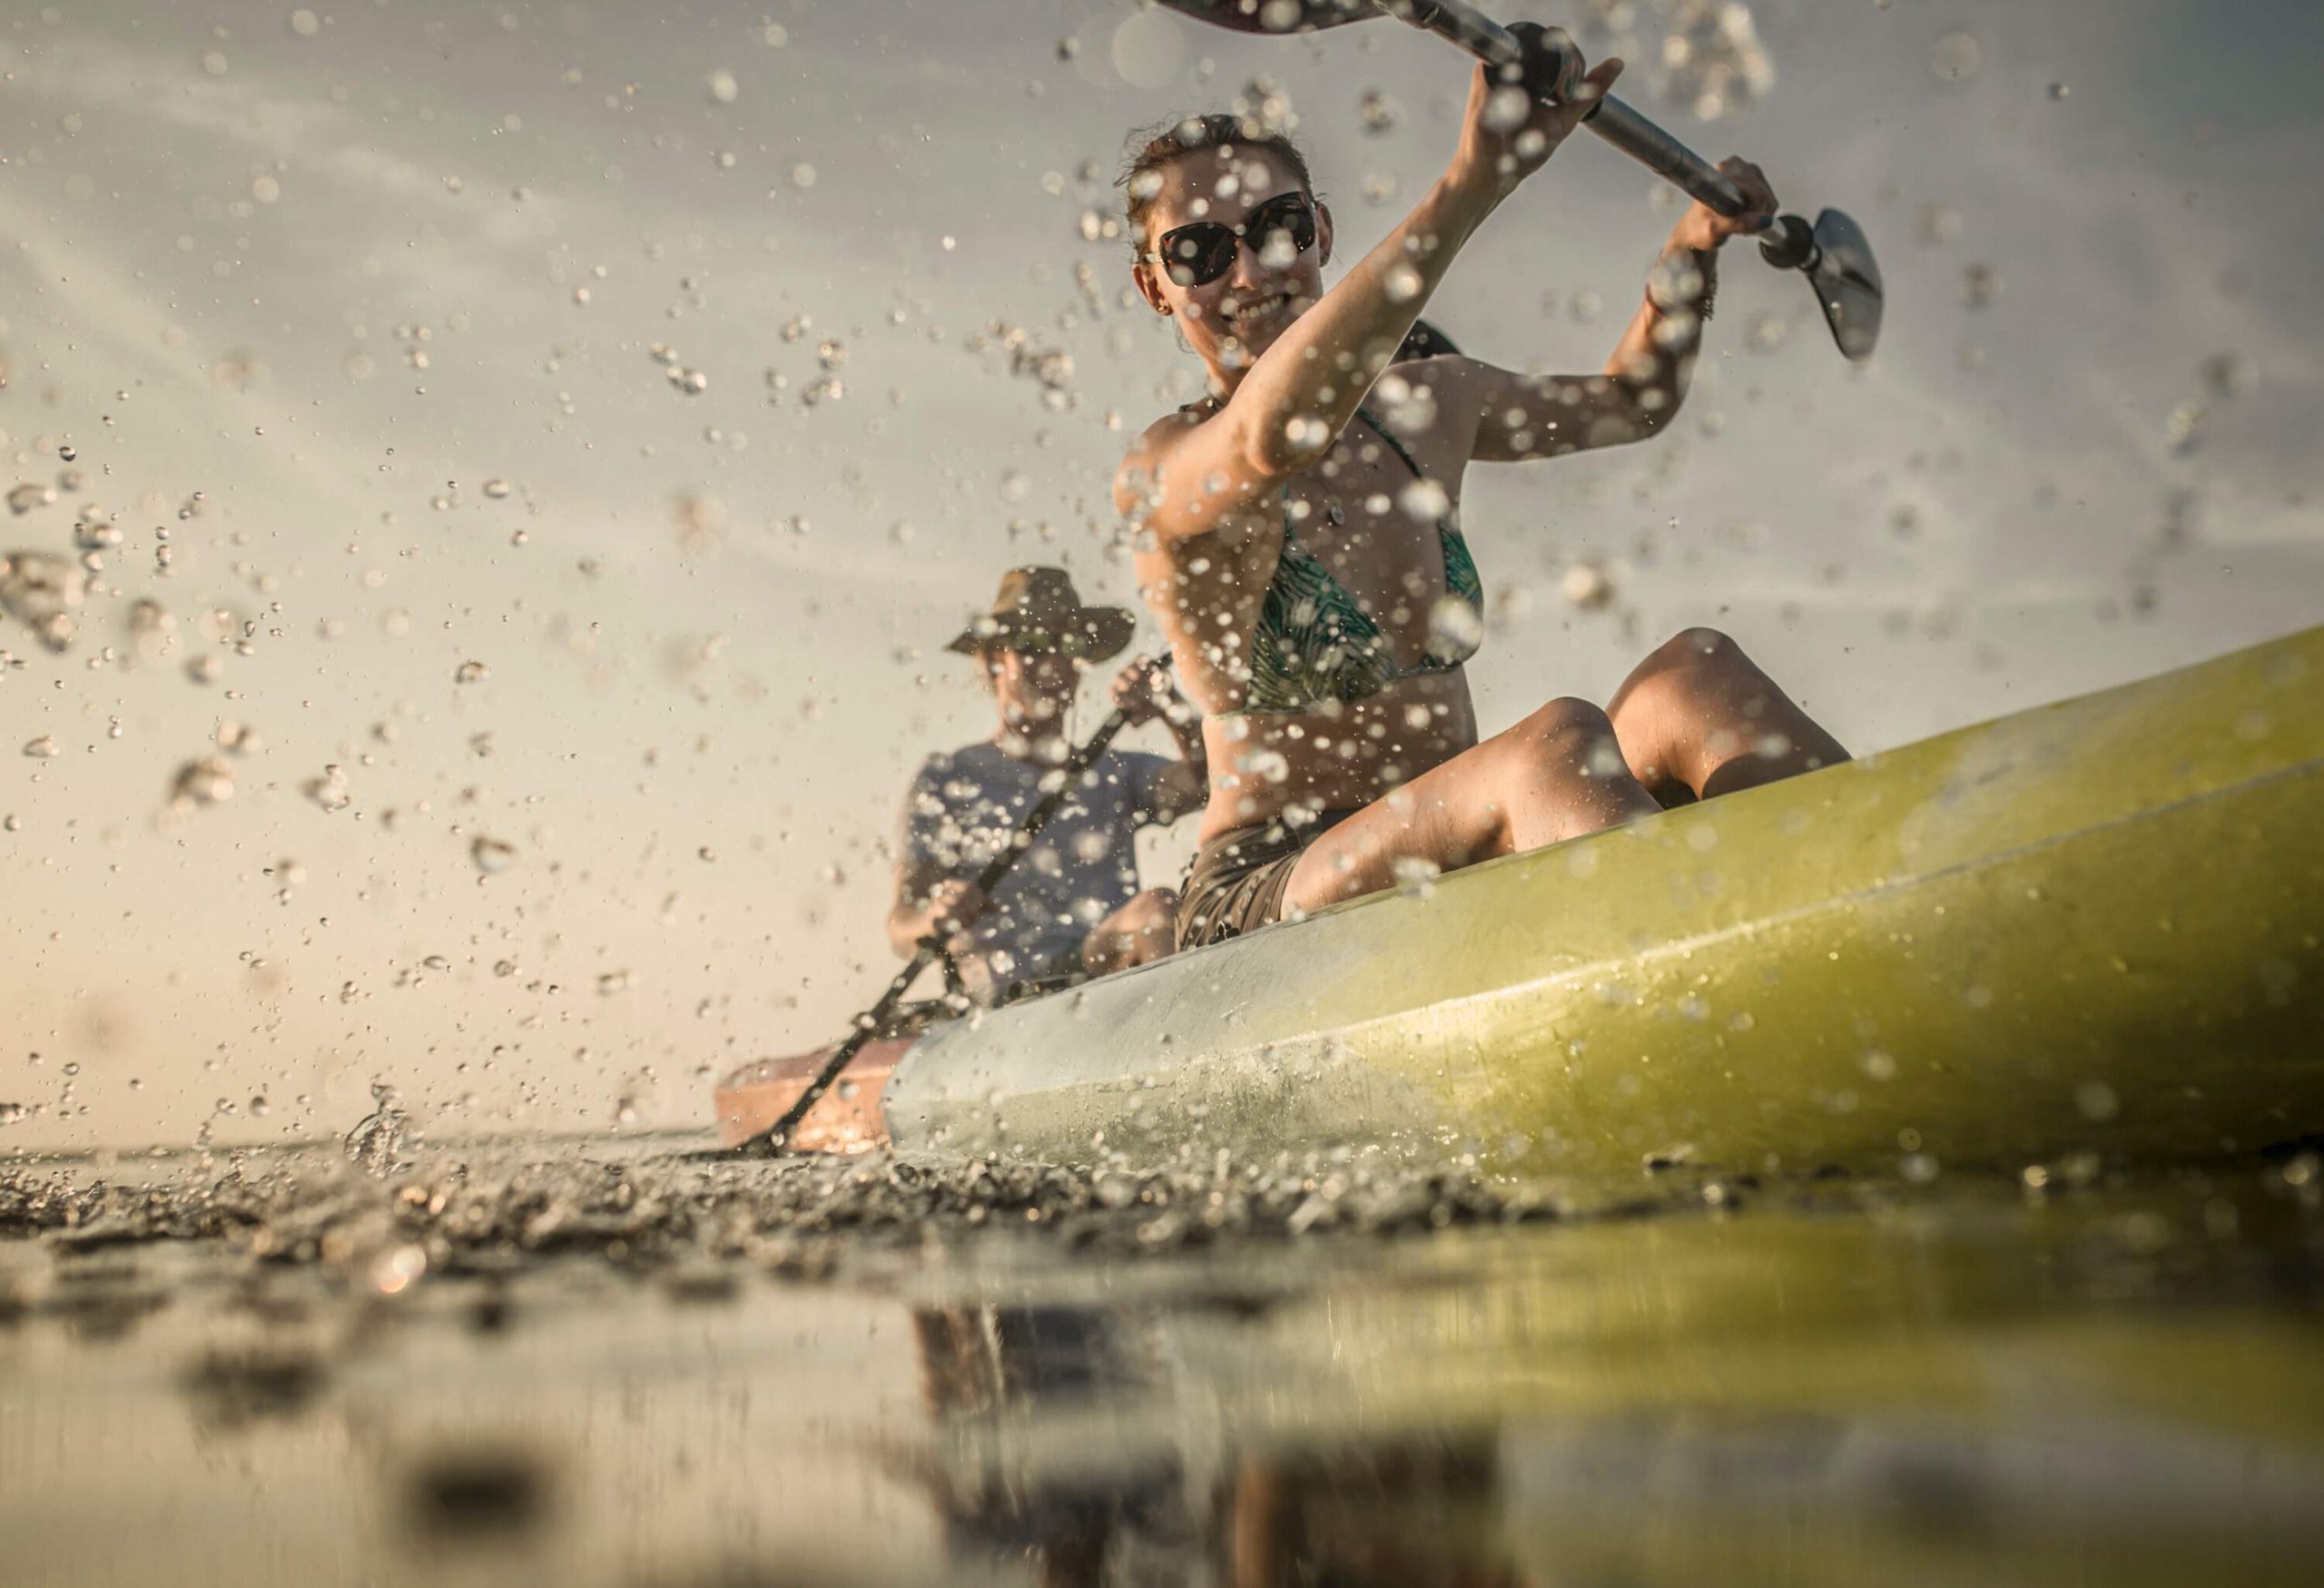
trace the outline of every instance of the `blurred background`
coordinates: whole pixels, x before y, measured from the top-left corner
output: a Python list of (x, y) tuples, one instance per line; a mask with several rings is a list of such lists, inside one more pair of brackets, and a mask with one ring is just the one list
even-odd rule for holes
[[(0, 1149), (271, 1140), (343, 1131), (386, 1084), (436, 1133), (632, 1130), (706, 1119), (709, 1078), (739, 1061), (829, 1041), (891, 973), (882, 931), (898, 802), (921, 757), (990, 732), (990, 706), (944, 641), (1012, 563), (1062, 563), (1092, 596), (1136, 605), (1107, 485), (1128, 433), (1197, 392), (1197, 366), (1131, 295), (1113, 177), (1128, 129), (1187, 111), (1255, 106), (1293, 121), (1353, 259), (1414, 202), (1450, 154), (1467, 63), (1388, 22), (1296, 41), (1231, 35), (1124, 0), (776, 0), (759, 7), (346, 0), (335, 6), (80, 0), (0, 16), (0, 552), (14, 558), (0, 628)], [(1849, 209), (1879, 248), (1890, 303), (1877, 360), (1845, 365), (1801, 286), (1734, 251), (1687, 413), (1651, 446), (1470, 478), (1464, 523), (1487, 581), (1492, 638), (1471, 671), (1489, 730), (1556, 693), (1605, 696), (1645, 648), (1689, 623), (1728, 628), (1860, 753), (2324, 622), (2324, 523), (2311, 492), (2324, 399), (2316, 164), (2324, 11), (2301, 0), (1509, 1), (1631, 63), (1621, 93), (1709, 153), (1756, 158), (1792, 207)], [(1595, 370), (1632, 309), (1678, 197), (1592, 139), (1577, 138), (1493, 220), (1430, 311), (1468, 351), (1518, 368)], [(1148, 843), (1147, 881), (1174, 882), (1193, 824)]]

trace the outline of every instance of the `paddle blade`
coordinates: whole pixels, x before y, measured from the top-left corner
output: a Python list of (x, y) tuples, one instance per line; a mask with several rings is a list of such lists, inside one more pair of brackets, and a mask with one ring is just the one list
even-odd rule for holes
[(1870, 245), (1857, 223), (1841, 211), (1825, 209), (1813, 226), (1817, 254), (1807, 271), (1838, 349), (1853, 362), (1869, 359), (1876, 344), (1882, 322), (1885, 298), (1879, 269)]
[(1368, 19), (1382, 14), (1370, 0), (1161, 0), (1169, 8), (1215, 25), (1243, 33), (1285, 34), (1316, 30)]

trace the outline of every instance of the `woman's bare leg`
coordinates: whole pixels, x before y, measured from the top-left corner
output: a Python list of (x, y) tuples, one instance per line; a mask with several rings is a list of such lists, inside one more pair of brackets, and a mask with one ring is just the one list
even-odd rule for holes
[(1749, 787), (1851, 759), (1846, 750), (1783, 692), (1729, 637), (1714, 629), (1696, 627), (1683, 630), (1648, 656), (1624, 681), (1608, 710), (1632, 775), (1667, 806)]
[(1398, 862), (1422, 860), (1447, 871), (1503, 854), (1523, 852), (1653, 814), (1659, 806), (1627, 769), (1612, 726), (1603, 712), (1584, 701), (1553, 700), (1518, 725), (1446, 762), (1329, 830), (1303, 852), (1287, 883), (1285, 909), (1305, 911), (1394, 886)]

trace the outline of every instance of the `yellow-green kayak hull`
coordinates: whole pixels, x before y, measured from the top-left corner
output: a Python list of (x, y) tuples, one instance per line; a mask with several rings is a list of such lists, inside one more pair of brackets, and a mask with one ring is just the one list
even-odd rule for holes
[(1344, 1147), (1521, 1175), (1599, 1180), (1669, 1159), (1730, 1172), (1886, 1171), (2028, 1164), (2084, 1150), (2170, 1159), (2248, 1152), (2324, 1128), (2324, 627), (2159, 677), (1958, 731), (1873, 757), (1446, 877), (1423, 893), (1380, 896), (933, 1032), (905, 1058), (886, 1090), (887, 1125), (900, 1146), (1079, 1161)]

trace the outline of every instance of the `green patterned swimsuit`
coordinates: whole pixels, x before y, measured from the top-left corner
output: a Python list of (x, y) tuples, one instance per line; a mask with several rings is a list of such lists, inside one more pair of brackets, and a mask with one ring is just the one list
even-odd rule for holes
[[(1477, 647), (1433, 633), (1427, 652), (1409, 668), (1400, 665), (1377, 625), (1318, 558), (1299, 545), (1289, 515), (1290, 489), (1285, 487), (1284, 545), (1250, 645), (1249, 678), (1242, 706), (1233, 714), (1310, 714), (1327, 701), (1346, 703), (1368, 698), (1401, 678), (1459, 667)], [(1463, 538), (1449, 517), (1438, 522), (1447, 595), (1482, 620), (1482, 597), (1479, 573)], [(1424, 476), (1408, 450), (1366, 409), (1356, 414), (1386, 442), (1417, 478)]]

